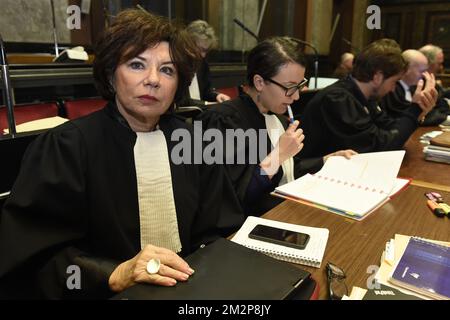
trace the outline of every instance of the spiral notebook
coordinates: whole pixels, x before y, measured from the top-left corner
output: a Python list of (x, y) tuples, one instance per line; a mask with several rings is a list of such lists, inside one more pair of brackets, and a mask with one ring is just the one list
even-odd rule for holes
[[(249, 216), (241, 228), (232, 239), (233, 242), (243, 245), (249, 248), (263, 253), (279, 260), (320, 268), (329, 236), (329, 230), (325, 228), (320, 228), (304, 226), (287, 223), (251, 216)], [(248, 235), (253, 229), (258, 224), (270, 226), (277, 228), (309, 234), (310, 238), (305, 249), (298, 249), (249, 238)]]
[(394, 284), (422, 294), (435, 299), (441, 299), (450, 300), (450, 247), (434, 243), (418, 238), (411, 238), (408, 243), (406, 248), (403, 254), (388, 281)]
[(348, 159), (341, 157), (330, 157), (320, 171), (315, 174), (307, 174), (298, 179), (276, 188), (273, 194), (287, 199), (298, 200), (303, 203), (312, 205), (342, 215), (358, 220), (362, 219), (389, 200), (395, 191), (399, 191), (409, 183), (409, 179), (398, 179), (397, 175), (404, 156), (405, 151), (391, 151), (387, 152), (381, 152), (358, 154)]

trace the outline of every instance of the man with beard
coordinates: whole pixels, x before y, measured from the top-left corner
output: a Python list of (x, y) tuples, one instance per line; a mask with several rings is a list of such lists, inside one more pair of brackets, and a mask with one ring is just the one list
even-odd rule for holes
[(351, 76), (339, 81), (316, 94), (306, 107), (301, 121), (305, 136), (305, 143), (301, 157), (322, 156), (334, 150), (350, 148), (358, 152), (370, 152), (400, 149), (411, 134), (435, 104), (437, 95), (434, 76), (428, 73), (424, 73), (425, 81), (419, 81), (412, 98), (413, 104), (401, 117), (394, 119), (390, 117), (380, 107), (377, 101), (387, 94), (395, 89), (396, 82), (401, 79), (407, 68), (407, 64), (402, 55), (401, 49), (395, 41), (390, 39), (382, 39), (369, 44), (356, 58)]

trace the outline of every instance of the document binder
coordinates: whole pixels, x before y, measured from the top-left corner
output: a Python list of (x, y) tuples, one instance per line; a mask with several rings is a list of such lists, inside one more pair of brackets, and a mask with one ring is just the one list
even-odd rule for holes
[(360, 221), (385, 203), (398, 191), (409, 184), (409, 180), (396, 178), (404, 155), (405, 151), (389, 151), (354, 155), (349, 160), (342, 157), (330, 157), (320, 171), (315, 174), (307, 174), (291, 182), (276, 188), (272, 194), (283, 198), (296, 201), (322, 209)]
[(276, 300), (289, 299), (294, 296), (299, 296), (299, 291), (303, 290), (303, 284), (310, 284), (310, 273), (287, 263), (282, 262), (250, 249), (225, 239), (219, 239), (213, 243), (196, 251), (185, 259), (196, 272), (185, 282), (179, 282), (173, 287), (165, 287), (147, 284), (139, 284), (132, 287), (115, 296), (113, 299), (150, 299), (173, 300)]

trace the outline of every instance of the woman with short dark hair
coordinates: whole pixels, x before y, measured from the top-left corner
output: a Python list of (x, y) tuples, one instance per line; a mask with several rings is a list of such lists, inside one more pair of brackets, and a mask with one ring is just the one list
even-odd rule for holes
[(126, 10), (118, 15), (110, 28), (105, 31), (98, 43), (94, 65), (94, 75), (100, 91), (109, 102), (104, 109), (55, 128), (38, 137), (26, 152), (20, 173), (2, 212), (0, 227), (0, 297), (5, 298), (107, 298), (139, 282), (173, 287), (178, 281), (186, 281), (194, 272), (182, 258), (199, 247), (233, 231), (242, 224), (243, 218), (233, 192), (220, 167), (189, 162), (180, 164), (173, 153), (176, 142), (170, 138), (176, 129), (192, 131), (184, 123), (171, 114), (170, 109), (190, 82), (198, 57), (195, 53), (195, 45), (185, 31), (162, 18), (137, 10)]
[[(230, 152), (230, 146), (224, 141), (227, 168), (239, 198), (247, 214), (261, 215), (282, 201), (269, 194), (278, 186), (291, 181), (307, 173), (318, 171), (329, 156), (334, 155), (342, 155), (348, 157), (355, 153), (351, 150), (340, 151), (320, 158), (300, 160), (297, 154), (302, 150), (304, 137), (298, 121), (293, 121), (289, 124), (285, 116), (289, 105), (299, 98), (299, 91), (308, 83), (304, 77), (305, 71), (305, 59), (297, 44), (293, 39), (286, 37), (275, 37), (262, 41), (249, 52), (247, 66), (247, 74), (248, 88), (244, 94), (237, 98), (212, 107), (199, 116), (206, 128), (217, 128), (226, 136), (227, 130), (232, 129), (237, 132), (241, 129), (247, 132), (250, 137), (252, 130), (257, 136), (257, 141), (253, 142), (249, 138), (242, 149), (237, 143)], [(238, 158), (245, 156), (245, 163), (239, 163)], [(258, 155), (257, 159), (251, 159), (252, 154)]]

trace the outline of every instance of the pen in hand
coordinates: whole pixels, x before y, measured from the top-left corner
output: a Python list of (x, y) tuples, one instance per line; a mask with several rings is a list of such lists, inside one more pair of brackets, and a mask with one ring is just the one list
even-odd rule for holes
[(291, 107), (292, 106), (288, 105), (287, 108), (290, 121), (291, 125), (292, 124), (294, 123), (294, 119)]

